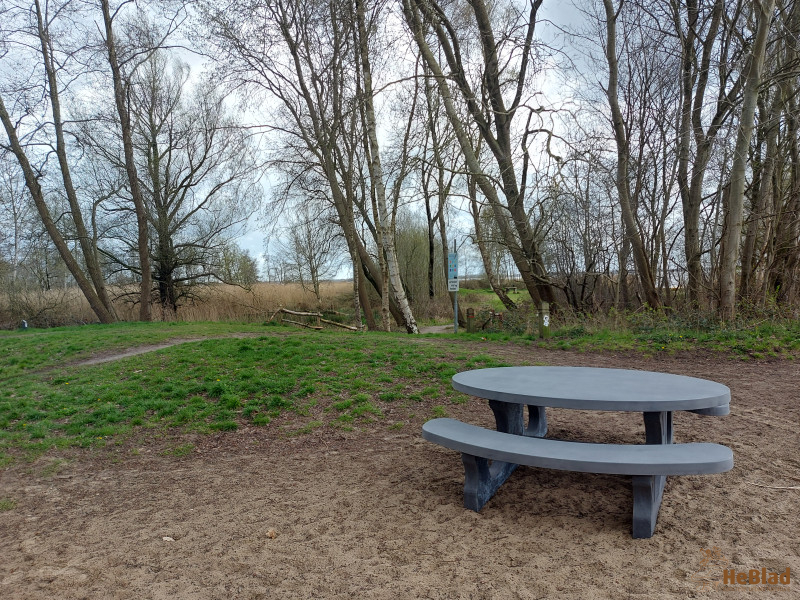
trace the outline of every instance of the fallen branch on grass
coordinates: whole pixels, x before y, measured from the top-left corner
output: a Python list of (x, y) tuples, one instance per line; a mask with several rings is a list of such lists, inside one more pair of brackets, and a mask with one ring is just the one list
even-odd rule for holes
[(325, 319), (321, 313), (313, 312), (308, 312), (294, 311), (284, 308), (280, 308), (270, 317), (269, 321), (273, 321), (277, 316), (282, 313), (295, 316), (312, 317), (316, 318), (317, 322), (316, 326), (309, 325), (304, 323), (288, 319), (282, 318), (282, 321), (317, 330), (321, 330), (323, 328), (318, 324), (322, 322), (353, 331), (359, 331), (356, 327)]
[(285, 322), (297, 325), (303, 327), (317, 330), (321, 330), (324, 329), (320, 326), (314, 326), (310, 325), (300, 322), (287, 319), (283, 318), (281, 322)]

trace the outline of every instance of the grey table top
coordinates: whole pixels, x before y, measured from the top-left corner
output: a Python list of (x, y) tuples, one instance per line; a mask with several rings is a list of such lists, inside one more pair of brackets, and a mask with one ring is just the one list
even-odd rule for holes
[(451, 381), (455, 389), (481, 398), (528, 405), (590, 410), (653, 412), (706, 409), (729, 405), (731, 392), (728, 387), (709, 380), (665, 373), (619, 369), (580, 367), (538, 367), (526, 366), (479, 369), (456, 374)]

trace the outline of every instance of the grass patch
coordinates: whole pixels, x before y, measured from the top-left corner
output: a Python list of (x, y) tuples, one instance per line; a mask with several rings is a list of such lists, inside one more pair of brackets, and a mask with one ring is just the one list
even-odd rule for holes
[[(284, 414), (301, 423), (296, 434), (319, 428), (320, 416), (329, 410), (334, 423), (343, 428), (384, 418), (386, 407), (395, 402), (393, 419), (409, 420), (405, 399), (425, 401), (450, 397), (450, 376), (472, 364), (500, 365), (483, 355), (473, 362), (473, 353), (464, 351), (460, 360), (449, 359), (438, 343), (418, 343), (415, 338), (374, 333), (359, 335), (335, 332), (302, 332), (280, 327), (261, 328), (261, 335), (244, 339), (224, 338), (187, 343), (102, 364), (23, 372), (6, 377), (0, 389), (0, 465), (11, 463), (12, 455), (38, 456), (52, 448), (103, 446), (139, 429), (172, 429), (205, 433), (234, 431), (244, 424), (267, 427)], [(56, 355), (68, 360), (82, 356), (82, 347), (105, 352), (103, 344), (116, 349), (123, 339), (130, 345), (156, 341), (203, 331), (200, 323), (187, 330), (170, 324), (142, 323), (37, 331), (37, 339)], [(8, 345), (0, 362), (24, 362), (31, 351), (26, 345)], [(234, 330), (232, 325), (208, 327), (206, 334)], [(181, 448), (166, 450), (169, 455), (181, 456)], [(254, 326), (242, 327), (248, 333)]]
[(670, 314), (648, 311), (630, 314), (618, 314), (613, 312), (609, 315), (589, 318), (554, 327), (552, 337), (548, 340), (534, 340), (538, 345), (583, 351), (632, 351), (652, 355), (677, 352), (702, 350), (753, 358), (794, 358), (800, 351), (800, 322), (793, 320), (774, 320), (721, 322), (711, 316)]
[(16, 501), (10, 498), (0, 498), (0, 512), (13, 510), (17, 505)]
[(56, 459), (47, 464), (41, 471), (41, 477), (46, 478), (52, 477), (60, 471), (65, 465), (68, 461), (60, 459)]
[[(493, 343), (532, 344), (577, 350), (630, 350), (649, 354), (700, 349), (745, 357), (792, 357), (800, 353), (800, 323), (756, 323), (751, 326), (716, 328), (649, 315), (622, 319), (619, 327), (610, 319), (586, 320), (556, 327), (549, 341), (505, 334), (464, 334), (425, 338), (378, 333), (308, 332), (276, 326), (189, 323), (185, 324), (142, 323), (64, 328), (0, 336), (0, 469), (19, 457), (36, 458), (51, 449), (100, 446), (115, 443), (141, 429), (208, 432), (231, 432), (244, 425), (267, 427), (287, 416), (300, 433), (318, 428), (324, 421), (344, 429), (387, 418), (393, 423), (408, 423), (431, 412), (442, 417), (447, 407), (468, 401), (466, 395), (453, 392), (449, 379), (460, 370), (506, 366), (484, 349)], [(71, 362), (89, 354), (175, 338), (260, 331), (260, 335), (245, 339), (225, 338), (193, 342), (94, 366), (67, 366)], [(456, 345), (454, 339), (479, 343)], [(170, 449), (179, 457), (184, 450)]]
[(163, 451), (162, 455), (166, 456), (183, 457), (188, 455), (192, 453), (195, 447), (193, 443), (185, 443), (173, 447)]
[(442, 405), (437, 405), (432, 408), (432, 414), (434, 418), (443, 418), (449, 416), (446, 410)]
[(92, 325), (43, 329), (30, 329), (11, 332), (0, 332), (0, 382), (22, 373), (60, 366), (67, 362), (73, 362), (88, 358), (99, 353), (121, 352), (133, 347), (163, 343), (173, 339), (186, 339), (228, 335), (232, 333), (262, 333), (265, 328), (261, 325), (240, 323), (210, 322), (186, 322), (152, 323), (131, 322), (108, 325)]

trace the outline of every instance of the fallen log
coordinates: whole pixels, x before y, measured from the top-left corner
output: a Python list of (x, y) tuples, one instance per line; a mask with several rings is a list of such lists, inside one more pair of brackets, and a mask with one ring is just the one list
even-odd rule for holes
[(356, 327), (339, 323), (322, 318), (320, 318), (320, 321), (343, 328), (354, 331), (359, 331)]
[(289, 314), (297, 316), (318, 317), (322, 317), (322, 313), (312, 312), (304, 312), (294, 311), (287, 309), (283, 308), (278, 312), (283, 312)]
[(321, 330), (324, 329), (320, 326), (314, 326), (310, 325), (300, 322), (287, 319), (282, 319), (282, 322), (285, 322), (297, 325), (303, 327), (312, 329), (317, 330)]

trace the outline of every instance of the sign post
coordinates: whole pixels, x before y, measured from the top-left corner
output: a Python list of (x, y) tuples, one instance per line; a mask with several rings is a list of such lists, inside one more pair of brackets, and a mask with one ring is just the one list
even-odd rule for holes
[(455, 240), (453, 241), (454, 251), (448, 254), (448, 292), (454, 292), (454, 333), (458, 333), (458, 292), (459, 288), (458, 271), (458, 255), (455, 249)]

